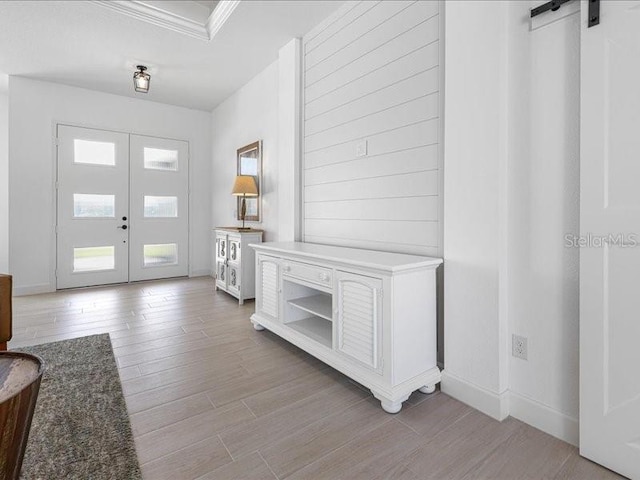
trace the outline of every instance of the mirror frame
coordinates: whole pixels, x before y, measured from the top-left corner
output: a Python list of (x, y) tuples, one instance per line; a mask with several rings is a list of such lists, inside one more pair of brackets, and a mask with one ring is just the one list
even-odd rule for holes
[[(256, 203), (256, 211), (257, 215), (251, 215), (247, 214), (245, 217), (245, 222), (260, 222), (261, 212), (262, 182), (262, 141), (258, 140), (237, 150), (237, 175), (245, 175), (246, 173), (242, 171), (241, 157), (248, 152), (256, 151), (257, 165), (257, 175), (254, 176), (258, 190), (258, 197), (246, 197), (247, 207), (247, 211), (250, 211), (250, 204), (254, 202)], [(241, 221), (241, 203), (243, 197), (239, 196), (237, 199), (237, 219)]]

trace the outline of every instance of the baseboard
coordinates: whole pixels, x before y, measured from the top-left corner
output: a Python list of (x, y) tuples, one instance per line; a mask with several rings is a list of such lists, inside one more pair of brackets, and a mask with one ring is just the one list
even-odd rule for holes
[(54, 292), (56, 287), (49, 284), (36, 284), (38, 285), (18, 286), (14, 285), (13, 290), (13, 296), (23, 296)]
[(509, 392), (496, 393), (462, 379), (450, 373), (445, 369), (442, 373), (441, 390), (452, 397), (500, 421), (504, 420), (509, 414)]
[(578, 446), (579, 436), (579, 423), (577, 419), (568, 416), (534, 400), (511, 391), (509, 393), (509, 405), (510, 415), (540, 430), (575, 446)]
[(441, 390), (452, 397), (498, 420), (503, 420), (509, 415), (553, 436), (577, 447), (579, 439), (579, 424), (578, 420), (562, 413), (527, 397), (508, 390), (500, 394), (491, 391), (462, 379), (444, 370), (442, 373)]

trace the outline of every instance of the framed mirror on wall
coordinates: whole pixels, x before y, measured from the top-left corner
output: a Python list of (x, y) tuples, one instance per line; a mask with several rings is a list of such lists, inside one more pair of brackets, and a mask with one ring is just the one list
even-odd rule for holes
[[(262, 141), (256, 141), (237, 150), (237, 175), (246, 175), (254, 177), (257, 186), (258, 196), (254, 197), (246, 197), (246, 208), (245, 221), (259, 222), (261, 213), (261, 199), (262, 193), (261, 189), (262, 165)], [(241, 207), (242, 197), (238, 197), (237, 202), (237, 216), (238, 220), (242, 220), (241, 215)]]

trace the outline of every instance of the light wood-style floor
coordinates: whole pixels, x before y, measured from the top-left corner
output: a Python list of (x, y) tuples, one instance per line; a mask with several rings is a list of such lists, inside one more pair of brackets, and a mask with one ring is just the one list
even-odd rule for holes
[(512, 418), (500, 423), (439, 392), (429, 396), (415, 393), (397, 416), (384, 413), (368, 391), (267, 331), (255, 332), (248, 319), (254, 308), (253, 301), (239, 307), (236, 300), (222, 292), (214, 292), (211, 278), (199, 278), (139, 283), (112, 287), (75, 290), (14, 299), (14, 337), (9, 346), (13, 348), (109, 331), (118, 363), (142, 470), (146, 479), (384, 479), (603, 479), (620, 477), (578, 456), (575, 448)]

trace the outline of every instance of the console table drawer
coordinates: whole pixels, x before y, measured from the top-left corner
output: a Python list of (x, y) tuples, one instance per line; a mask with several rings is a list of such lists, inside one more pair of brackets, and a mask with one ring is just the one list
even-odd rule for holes
[(332, 270), (318, 266), (291, 261), (286, 261), (283, 263), (282, 270), (283, 274), (294, 277), (314, 283), (327, 286), (332, 286)]

